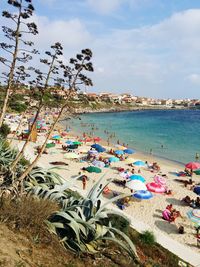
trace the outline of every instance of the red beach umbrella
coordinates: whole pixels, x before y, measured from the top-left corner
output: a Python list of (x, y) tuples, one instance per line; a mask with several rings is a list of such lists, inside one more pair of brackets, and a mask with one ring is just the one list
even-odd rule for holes
[(190, 162), (186, 164), (185, 167), (192, 170), (195, 170), (200, 168), (200, 163), (198, 162)]
[(98, 142), (102, 140), (101, 139), (100, 137), (94, 137), (93, 141), (94, 139), (94, 142)]

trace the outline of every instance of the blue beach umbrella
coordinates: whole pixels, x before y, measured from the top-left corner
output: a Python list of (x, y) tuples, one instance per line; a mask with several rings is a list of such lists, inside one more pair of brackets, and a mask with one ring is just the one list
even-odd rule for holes
[(196, 186), (193, 191), (198, 195), (200, 195), (200, 186)]
[(103, 152), (107, 150), (100, 145), (98, 144), (93, 144), (91, 147), (95, 149), (99, 152)]
[(132, 196), (138, 199), (149, 199), (153, 197), (153, 195), (150, 191), (146, 190), (139, 190), (135, 192)]
[(200, 225), (200, 209), (194, 209), (187, 212), (187, 214), (188, 218), (195, 223), (198, 223), (196, 224)]
[(135, 166), (139, 166), (142, 167), (146, 166), (145, 162), (141, 161), (137, 161), (133, 163)]
[(66, 144), (73, 145), (73, 141), (68, 140), (68, 141), (65, 142)]
[(110, 163), (114, 162), (118, 162), (119, 160), (119, 158), (115, 157), (110, 157), (109, 160), (109, 162), (112, 162)]
[(122, 150), (117, 150), (113, 152), (117, 155), (123, 155), (124, 153), (124, 151)]
[(140, 175), (132, 175), (128, 178), (131, 180), (138, 180), (142, 182), (145, 182), (146, 181), (145, 178)]
[(61, 136), (59, 135), (55, 135), (51, 138), (57, 140), (61, 139)]
[(123, 150), (124, 152), (124, 153), (128, 154), (132, 154), (136, 152), (135, 151), (131, 149), (127, 149)]

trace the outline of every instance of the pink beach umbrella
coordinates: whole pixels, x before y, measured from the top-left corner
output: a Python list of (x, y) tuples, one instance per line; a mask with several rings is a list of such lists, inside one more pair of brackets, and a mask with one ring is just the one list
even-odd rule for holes
[(186, 164), (185, 167), (192, 170), (195, 170), (200, 168), (200, 163), (198, 162), (190, 162)]
[(166, 179), (164, 177), (157, 175), (154, 176), (154, 181), (158, 184), (165, 186), (166, 184)]
[(166, 190), (164, 186), (160, 184), (153, 182), (149, 183), (147, 183), (146, 186), (149, 191), (157, 193), (164, 193)]

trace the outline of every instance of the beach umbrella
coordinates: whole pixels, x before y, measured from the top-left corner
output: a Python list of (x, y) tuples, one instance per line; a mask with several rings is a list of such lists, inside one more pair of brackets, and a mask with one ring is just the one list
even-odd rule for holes
[(200, 186), (196, 186), (193, 190), (197, 195), (200, 195)]
[(159, 184), (164, 185), (166, 185), (166, 179), (164, 177), (157, 175), (154, 176), (154, 181)]
[(200, 175), (200, 169), (198, 169), (193, 172), (197, 175)]
[(119, 175), (122, 177), (127, 179), (128, 178), (129, 178), (131, 173), (129, 172), (123, 171), (122, 173), (121, 171)]
[(147, 184), (146, 185), (147, 189), (152, 192), (159, 193), (163, 193), (167, 190), (166, 189), (163, 185), (155, 183), (156, 182), (152, 182)]
[(93, 144), (91, 147), (95, 149), (99, 152), (103, 152), (107, 150), (100, 145), (98, 144)]
[(136, 152), (135, 151), (131, 149), (127, 149), (123, 150), (124, 152), (124, 153), (128, 154), (132, 154)]
[(98, 151), (96, 150), (90, 150), (89, 149), (88, 154), (98, 154)]
[(193, 220), (193, 222), (198, 224), (199, 226), (200, 224), (200, 209), (194, 209), (192, 210), (191, 210), (187, 212), (187, 215), (192, 222)]
[(140, 161), (136, 161), (133, 163), (135, 166), (142, 167), (146, 166), (145, 162), (138, 160)]
[(55, 135), (51, 137), (53, 138), (51, 139), (60, 140), (61, 138), (61, 136), (59, 135)]
[(132, 196), (138, 199), (149, 199), (153, 197), (153, 195), (150, 191), (146, 190), (139, 190), (135, 192)]
[(146, 181), (145, 178), (140, 175), (133, 174), (135, 175), (132, 175), (128, 178), (131, 180), (138, 180), (142, 182), (145, 182)]
[(132, 190), (138, 191), (139, 190), (147, 190), (147, 189), (146, 185), (142, 182), (138, 180), (132, 180), (127, 182), (126, 183), (126, 187)]
[(95, 137), (93, 138), (94, 142), (98, 142), (102, 140), (101, 139), (100, 137)]
[(66, 144), (73, 145), (73, 141), (68, 140), (68, 141), (65, 142)]
[(120, 150), (124, 150), (128, 148), (126, 147), (118, 144), (114, 146), (116, 147)]
[(198, 162), (190, 162), (186, 164), (185, 167), (192, 170), (200, 169), (200, 163)]
[(110, 163), (115, 162), (119, 162), (119, 158), (115, 157), (111, 157), (109, 158), (109, 162), (112, 162)]
[(79, 141), (74, 141), (73, 144), (76, 145), (80, 145), (83, 144)]
[(69, 159), (78, 159), (79, 157), (79, 155), (75, 153), (72, 152), (64, 154), (64, 158)]
[(84, 169), (90, 173), (94, 172), (95, 173), (100, 173), (103, 171), (99, 168), (94, 166), (90, 166)]
[(95, 161), (92, 162), (92, 163), (94, 166), (102, 168), (105, 167), (105, 163), (104, 162), (95, 160)]
[(123, 155), (124, 153), (124, 151), (122, 150), (117, 150), (113, 152), (117, 155)]

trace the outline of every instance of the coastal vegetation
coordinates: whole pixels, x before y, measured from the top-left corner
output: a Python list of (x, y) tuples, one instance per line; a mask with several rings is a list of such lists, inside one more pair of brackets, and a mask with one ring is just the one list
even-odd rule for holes
[[(14, 23), (13, 27), (2, 26), (3, 32), (9, 43), (1, 42), (0, 47), (5, 53), (0, 58), (0, 62), (8, 69), (2, 72), (4, 93), (3, 97), (0, 121), (0, 131), (1, 135), (0, 146), (0, 210), (1, 232), (6, 231), (8, 239), (14, 233), (21, 237), (17, 240), (18, 248), (12, 246), (18, 256), (13, 256), (12, 266), (30, 266), (34, 262), (35, 266), (67, 266), (95, 266), (101, 266), (106, 264), (110, 266), (154, 266), (160, 264), (165, 260), (166, 266), (177, 266), (178, 258), (162, 249), (155, 243), (151, 234), (147, 233), (142, 237), (129, 227), (129, 221), (120, 213), (110, 210), (109, 204), (127, 195), (119, 195), (102, 204), (101, 195), (103, 190), (110, 182), (103, 177), (98, 180), (85, 197), (69, 192), (71, 184), (65, 180), (52, 169), (45, 169), (37, 166), (38, 161), (43, 153), (56, 125), (65, 112), (70, 118), (77, 106), (74, 100), (81, 86), (92, 86), (92, 80), (85, 75), (93, 71), (92, 52), (89, 48), (84, 49), (67, 63), (62, 62), (63, 48), (61, 43), (57, 42), (51, 45), (50, 49), (45, 52), (45, 57), (39, 59), (37, 68), (29, 66), (33, 56), (39, 53), (34, 47), (33, 41), (27, 41), (26, 35), (35, 35), (39, 33), (36, 24), (29, 21), (35, 11), (31, 0), (9, 0), (8, 4), (14, 11), (3, 11), (3, 17), (10, 20)], [(11, 129), (3, 122), (6, 112), (11, 109), (26, 114), (32, 108), (35, 112), (34, 118), (30, 126), (28, 136), (20, 151), (13, 149), (6, 138)], [(39, 152), (33, 161), (29, 162), (24, 155), (25, 150), (29, 143), (37, 120), (42, 113), (45, 107), (54, 106), (55, 102), (59, 103), (59, 110), (49, 129)], [(22, 96), (14, 94), (17, 90), (25, 85), (29, 83), (26, 106)], [(56, 88), (63, 92), (64, 96), (61, 100), (56, 95), (52, 96), (51, 91)], [(1, 266), (9, 266), (6, 257), (2, 254), (0, 261)], [(89, 103), (94, 110), (99, 107), (97, 102)], [(88, 105), (86, 98), (82, 97), (83, 107)], [(37, 248), (45, 247), (43, 254), (39, 253)], [(49, 263), (44, 256), (45, 252), (49, 257)], [(36, 101), (34, 107), (30, 105), (32, 100)], [(107, 101), (106, 105), (113, 105)], [(27, 246), (24, 254), (25, 243)], [(40, 64), (45, 66), (40, 68)], [(26, 241), (24, 237), (29, 237)], [(34, 257), (38, 256), (39, 260)]]

